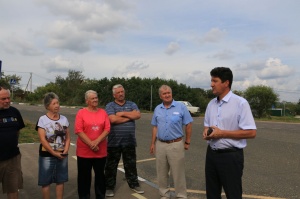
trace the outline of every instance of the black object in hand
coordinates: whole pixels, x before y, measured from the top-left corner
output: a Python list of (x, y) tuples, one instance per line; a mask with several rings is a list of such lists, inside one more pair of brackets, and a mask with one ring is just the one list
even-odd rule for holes
[(209, 127), (207, 131), (207, 136), (208, 136), (213, 132), (213, 128)]
[(68, 156), (68, 154), (61, 154), (61, 156)]

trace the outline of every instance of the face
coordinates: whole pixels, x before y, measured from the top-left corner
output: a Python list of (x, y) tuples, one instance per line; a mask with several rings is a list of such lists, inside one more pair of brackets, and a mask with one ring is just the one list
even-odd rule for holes
[(173, 99), (172, 97), (172, 93), (170, 89), (164, 89), (160, 90), (160, 98), (163, 102), (164, 103), (172, 103)]
[(125, 91), (123, 87), (119, 87), (119, 88), (114, 89), (114, 93), (113, 95), (116, 101), (123, 102), (125, 99)]
[(0, 110), (4, 109), (8, 109), (10, 106), (10, 94), (8, 90), (2, 88), (0, 91)]
[(211, 80), (211, 85), (212, 91), (214, 95), (222, 97), (226, 95), (229, 87), (229, 82), (227, 79), (226, 81), (222, 83), (221, 79), (218, 77), (213, 77), (212, 75)]
[(59, 126), (56, 122), (55, 126), (55, 130), (59, 130)]
[(86, 101), (87, 105), (91, 107), (97, 107), (98, 105), (98, 96), (94, 93), (90, 93), (87, 100)]
[(60, 107), (58, 99), (53, 99), (47, 108), (47, 110), (53, 113), (58, 113), (60, 109)]

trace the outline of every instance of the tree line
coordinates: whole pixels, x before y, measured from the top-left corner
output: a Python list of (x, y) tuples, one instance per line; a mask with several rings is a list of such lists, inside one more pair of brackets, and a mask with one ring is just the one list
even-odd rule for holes
[[(45, 93), (50, 92), (55, 92), (59, 97), (62, 105), (79, 106), (85, 106), (84, 93), (88, 90), (95, 90), (98, 94), (100, 107), (104, 107), (108, 102), (113, 101), (112, 88), (115, 84), (121, 84), (124, 86), (126, 94), (126, 99), (133, 101), (138, 105), (141, 110), (146, 111), (153, 111), (156, 106), (161, 103), (158, 92), (159, 87), (164, 84), (169, 85), (172, 89), (174, 100), (188, 101), (194, 106), (200, 107), (201, 113), (204, 113), (208, 102), (215, 97), (213, 94), (211, 89), (205, 90), (201, 88), (192, 88), (175, 80), (168, 80), (157, 78), (143, 78), (137, 77), (127, 78), (111, 77), (113, 78), (93, 79), (85, 78), (81, 71), (70, 70), (65, 78), (57, 76), (54, 82), (47, 83), (45, 86), (37, 87), (34, 92), (24, 91), (18, 86), (18, 82), (22, 79), (14, 74), (13, 78), (17, 79), (17, 84), (14, 88), (14, 101), (18, 101), (41, 104)], [(255, 117), (261, 117), (268, 116), (270, 111), (268, 110), (272, 107), (276, 107), (279, 108), (283, 106), (279, 101), (278, 94), (270, 87), (262, 85), (252, 86), (243, 91), (232, 91), (236, 94), (242, 96), (248, 100)], [(297, 104), (291, 103), (284, 104), (289, 107), (293, 113), (300, 114), (300, 100)], [(10, 86), (9, 83), (10, 76), (5, 76), (5, 78), (1, 78), (0, 83), (2, 85)]]

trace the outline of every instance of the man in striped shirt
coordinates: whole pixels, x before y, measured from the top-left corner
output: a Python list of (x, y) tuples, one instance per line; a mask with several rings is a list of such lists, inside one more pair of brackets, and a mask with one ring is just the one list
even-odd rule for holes
[(106, 196), (110, 197), (114, 197), (114, 190), (116, 183), (117, 168), (121, 155), (123, 160), (126, 180), (130, 188), (137, 193), (144, 193), (139, 184), (138, 180), (136, 164), (136, 148), (135, 125), (135, 120), (139, 119), (141, 115), (137, 105), (134, 102), (125, 100), (125, 92), (124, 87), (120, 84), (116, 84), (112, 89), (114, 100), (106, 105), (106, 111), (109, 117), (111, 124), (111, 130), (108, 136), (108, 153), (106, 166), (105, 170), (106, 180)]

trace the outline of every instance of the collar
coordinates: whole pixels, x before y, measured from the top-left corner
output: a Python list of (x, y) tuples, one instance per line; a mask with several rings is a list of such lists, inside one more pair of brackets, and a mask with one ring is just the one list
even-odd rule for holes
[[(175, 104), (179, 102), (177, 102), (173, 99), (171, 104), (168, 108), (174, 107), (177, 105)], [(160, 105), (160, 108), (165, 108), (164, 103), (163, 105), (163, 101)]]
[[(220, 101), (224, 102), (228, 102), (233, 94), (231, 90), (227, 93), (226, 97), (225, 95), (224, 98)], [(218, 98), (217, 96), (215, 99), (215, 103), (219, 103)]]

